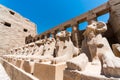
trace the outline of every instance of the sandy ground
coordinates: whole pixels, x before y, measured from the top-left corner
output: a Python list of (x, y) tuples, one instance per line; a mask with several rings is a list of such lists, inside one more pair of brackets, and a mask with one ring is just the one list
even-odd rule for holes
[(10, 79), (4, 68), (0, 62), (0, 80), (10, 80)]

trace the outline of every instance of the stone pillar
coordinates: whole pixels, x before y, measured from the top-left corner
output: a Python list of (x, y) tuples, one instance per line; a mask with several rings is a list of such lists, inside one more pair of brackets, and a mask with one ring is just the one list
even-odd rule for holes
[(51, 35), (52, 38), (55, 38), (56, 34), (55, 32), (52, 32)]
[(74, 23), (73, 25), (72, 23), (72, 40), (74, 45), (79, 48), (80, 47), (80, 43), (79, 34), (78, 23)]
[(48, 36), (44, 35), (44, 39), (47, 39), (47, 37)]
[(42, 36), (39, 36), (40, 39), (42, 39)]
[(50, 33), (48, 33), (47, 36), (48, 39), (50, 37)]
[(50, 37), (49, 33), (48, 35), (47, 33), (44, 37), (44, 39), (46, 39)]
[(110, 12), (110, 17), (109, 22), (111, 25), (115, 35), (118, 43), (120, 43), (120, 0), (109, 0), (110, 8), (111, 9)]
[(45, 39), (45, 35), (40, 35), (40, 39)]
[(87, 18), (88, 24), (91, 24), (93, 20), (94, 21), (97, 21), (97, 17), (95, 13), (93, 12), (95, 11), (89, 11)]

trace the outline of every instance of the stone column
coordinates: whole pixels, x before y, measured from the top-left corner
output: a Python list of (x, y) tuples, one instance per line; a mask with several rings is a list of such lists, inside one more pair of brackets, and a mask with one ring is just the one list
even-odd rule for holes
[(87, 18), (88, 24), (91, 24), (93, 20), (94, 21), (97, 21), (97, 17), (95, 13), (93, 12), (95, 11), (89, 11)]
[(47, 39), (47, 37), (48, 36), (44, 35), (44, 39)]
[(72, 23), (72, 40), (74, 45), (79, 48), (80, 47), (80, 43), (79, 34), (78, 23), (74, 23), (73, 25)]
[(40, 35), (40, 39), (45, 39), (45, 35)]
[(52, 38), (55, 38), (56, 34), (55, 32), (52, 32), (51, 35)]
[(48, 33), (47, 36), (48, 39), (50, 37), (50, 33)]
[(42, 36), (39, 35), (39, 38), (42, 39)]
[(49, 33), (45, 35), (44, 38), (45, 39), (49, 38), (50, 37)]
[(116, 37), (117, 42), (120, 43), (120, 0), (109, 0), (110, 7), (111, 11), (110, 9), (110, 15), (109, 24), (111, 24), (113, 30)]

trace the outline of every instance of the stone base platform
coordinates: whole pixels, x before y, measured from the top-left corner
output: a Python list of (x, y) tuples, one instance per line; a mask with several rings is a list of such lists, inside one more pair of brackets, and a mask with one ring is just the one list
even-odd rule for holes
[(63, 80), (63, 71), (65, 70), (66, 66), (66, 64), (65, 63), (53, 64), (49, 64), (45, 63), (47, 64), (43, 63), (35, 63), (33, 75), (38, 78), (42, 80)]
[(44, 62), (38, 63), (31, 61), (17, 60), (16, 62), (16, 66), (20, 68), (26, 72), (32, 74), (36, 77), (41, 80), (63, 80), (63, 73), (66, 67), (66, 63), (52, 64), (51, 64), (48, 62)]
[(91, 63), (87, 63), (89, 64), (87, 65), (85, 70), (83, 71), (74, 70), (70, 70), (68, 69), (64, 70), (64, 79), (62, 80), (120, 80), (120, 78), (108, 77), (107, 77), (103, 75), (101, 75), (101, 64), (99, 63), (96, 65), (91, 65)]
[[(20, 68), (27, 72), (31, 74), (32, 72), (31, 73), (32, 67), (30, 64), (30, 61), (22, 61), (21, 63), (21, 67)], [(20, 62), (19, 60), (18, 62)]]
[(24, 61), (25, 60), (18, 60), (20, 59), (17, 60), (15, 65), (19, 68), (21, 68), (22, 64)]
[(39, 80), (39, 79), (32, 75), (19, 68), (5, 60), (1, 58), (0, 59), (1, 63), (4, 67), (7, 73), (11, 79), (12, 80), (24, 80), (22, 79), (27, 80)]

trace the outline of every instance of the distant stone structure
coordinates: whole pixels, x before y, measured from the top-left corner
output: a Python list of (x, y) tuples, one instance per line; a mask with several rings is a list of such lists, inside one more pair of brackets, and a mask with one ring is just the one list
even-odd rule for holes
[[(34, 32), (25, 33), (29, 35), (24, 35), (22, 42), (20, 42), (16, 36), (14, 34), (15, 40), (14, 42), (17, 41), (21, 43), (20, 46), (15, 48), (11, 47), (11, 52), (10, 50), (8, 55), (2, 55), (1, 61), (11, 79), (14, 80), (22, 80), (22, 76), (26, 80), (120, 80), (120, 24), (120, 17), (119, 13), (120, 9), (120, 0), (109, 0), (108, 2), (86, 13), (66, 22), (39, 35), (36, 35), (34, 31), (35, 31), (35, 26), (30, 23), (29, 21), (30, 30), (28, 27), (27, 29)], [(97, 17), (107, 13), (111, 14), (110, 15), (110, 17), (107, 23), (105, 23), (101, 21), (97, 21)], [(88, 23), (87, 28), (84, 30), (79, 30), (77, 25), (85, 21), (89, 22)], [(12, 28), (11, 24), (7, 22), (3, 23), (3, 21), (1, 24), (8, 26)], [(70, 33), (65, 30), (70, 27), (72, 27), (72, 32)], [(13, 16), (14, 12), (8, 11)], [(21, 26), (20, 30), (23, 29)], [(21, 32), (22, 36), (23, 32)], [(16, 74), (18, 74), (17, 76), (16, 78)], [(28, 24), (27, 21), (26, 24)]]
[(8, 54), (10, 50), (11, 49), (17, 47), (19, 47), (25, 45), (25, 37), (31, 35), (31, 36), (35, 36), (36, 34), (36, 28), (35, 24), (29, 21), (28, 19), (24, 18), (17, 13), (12, 10), (5, 7), (1, 5), (0, 6), (0, 55), (4, 54)]
[[(67, 30), (65, 29), (72, 27), (72, 40), (75, 46), (77, 47), (81, 47), (82, 41), (81, 43), (82, 39), (81, 41), (82, 37), (82, 33), (85, 31), (78, 30), (78, 24), (82, 23), (82, 22), (86, 21), (90, 24), (92, 20), (95, 20), (96, 21), (98, 17), (107, 13), (111, 14), (110, 15), (110, 18), (107, 24), (108, 28), (109, 27), (107, 32), (104, 35), (109, 41), (111, 43), (119, 42), (120, 44), (119, 37), (119, 14), (118, 16), (119, 12), (119, 0), (110, 0), (110, 1), (92, 10), (91, 10), (84, 14), (76, 17), (70, 20), (55, 27), (39, 35), (37, 35), (33, 38), (29, 39), (30, 38), (26, 39), (26, 43), (29, 43), (33, 41), (33, 42), (36, 41), (40, 39), (42, 39), (50, 37), (50, 35), (54, 37), (57, 33), (58, 32), (63, 30)], [(110, 39), (114, 37), (116, 39)], [(79, 34), (79, 38), (78, 36)]]

